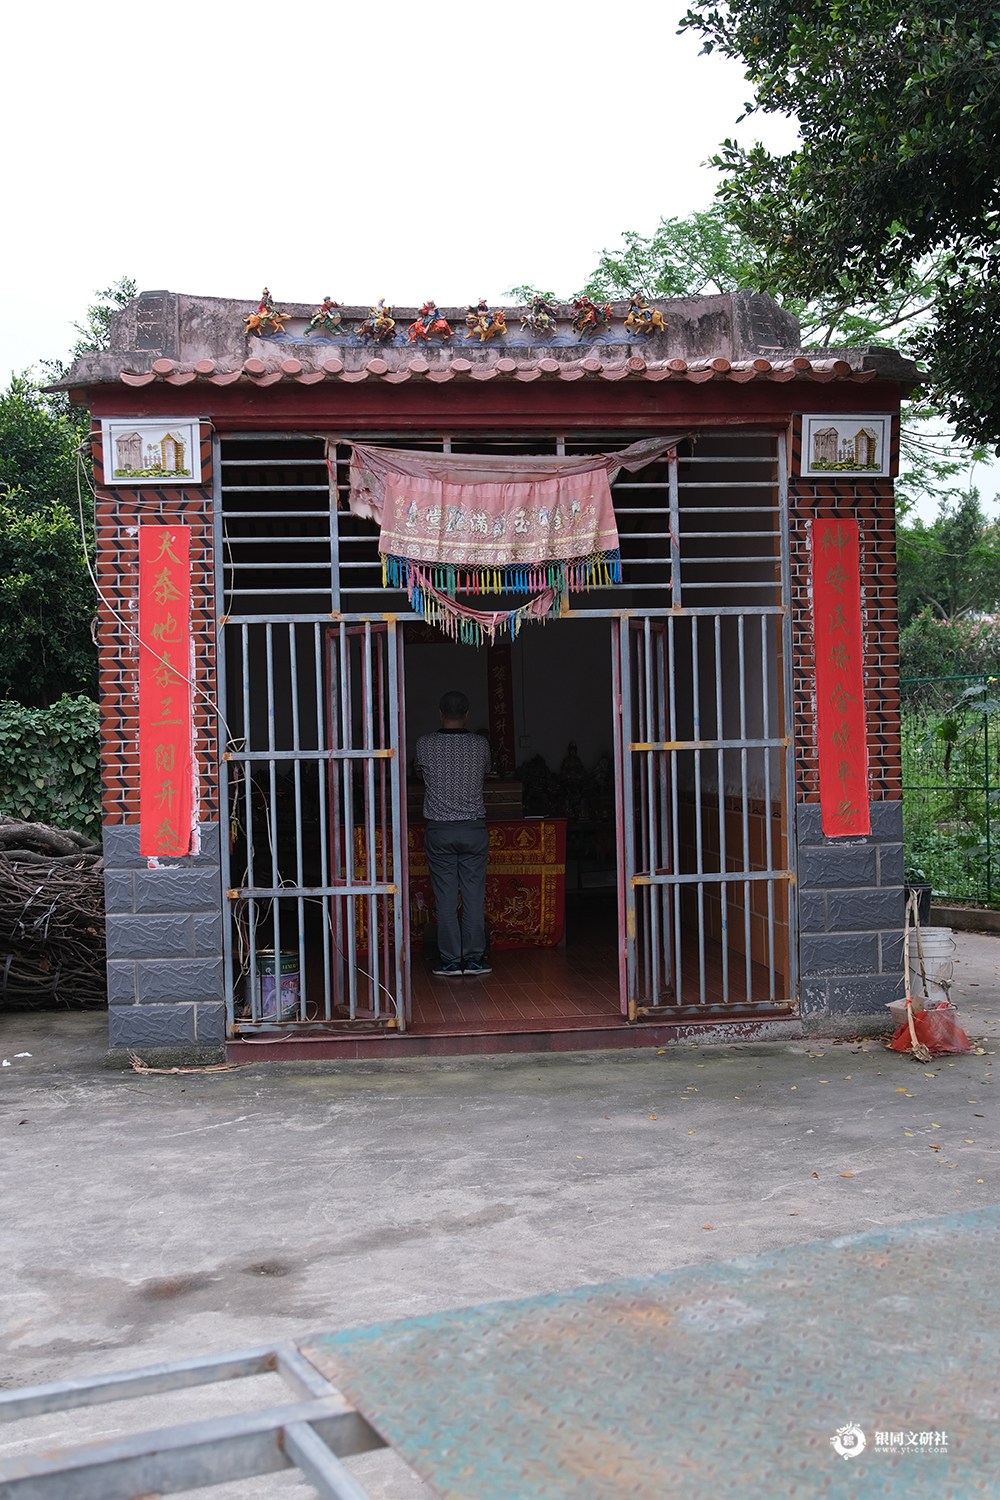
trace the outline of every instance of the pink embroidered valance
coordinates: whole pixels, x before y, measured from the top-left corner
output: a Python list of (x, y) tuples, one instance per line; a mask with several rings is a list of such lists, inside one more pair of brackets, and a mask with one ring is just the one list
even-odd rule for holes
[(619, 542), (610, 485), (620, 468), (636, 471), (676, 448), (684, 433), (640, 441), (621, 451), (574, 457), (455, 455), (354, 445), (350, 467), (350, 508), (354, 514), (378, 521), (385, 582), (406, 588), (414, 607), (422, 612), (432, 609), (437, 622), (457, 593), (544, 592), (545, 608), (539, 601), (515, 611), (475, 612), (465, 609), (464, 619), (479, 613), (492, 622), (484, 628), (491, 639), (498, 628), (516, 628), (513, 618), (538, 618), (558, 611), (567, 592), (621, 582)]

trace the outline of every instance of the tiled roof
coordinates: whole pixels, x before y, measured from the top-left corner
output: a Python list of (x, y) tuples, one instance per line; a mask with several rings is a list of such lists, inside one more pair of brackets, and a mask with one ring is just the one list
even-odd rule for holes
[(732, 361), (721, 357), (689, 362), (679, 359), (647, 361), (637, 354), (615, 364), (594, 357), (572, 360), (545, 358), (521, 361), (508, 357), (476, 362), (460, 357), (433, 364), (421, 355), (401, 349), (347, 364), (336, 356), (304, 362), (296, 358), (266, 360), (254, 357), (233, 368), (224, 368), (206, 357), (189, 366), (166, 358), (155, 359), (148, 373), (119, 372), (118, 381), (136, 388), (159, 382), (178, 387), (200, 382), (221, 387), (240, 382), (262, 387), (293, 381), (306, 386), (332, 380), (351, 383), (374, 379), (396, 384), (411, 380), (443, 383), (453, 379), (479, 381), (498, 379), (525, 382), (540, 380), (611, 380), (684, 381), (695, 385), (715, 380), (736, 383), (805, 381), (866, 383), (877, 378), (878, 370), (857, 368), (846, 360), (799, 356), (772, 361), (762, 358)]

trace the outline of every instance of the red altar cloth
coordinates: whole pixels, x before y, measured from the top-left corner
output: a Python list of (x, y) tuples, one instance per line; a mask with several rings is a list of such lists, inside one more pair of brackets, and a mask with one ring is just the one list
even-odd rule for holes
[[(485, 910), (492, 950), (556, 946), (562, 937), (564, 927), (566, 820), (535, 820), (488, 822), (490, 849), (487, 872)], [(411, 823), (408, 830), (410, 931), (412, 943), (422, 943), (425, 928), (436, 921), (435, 905), (424, 849), (424, 823)]]

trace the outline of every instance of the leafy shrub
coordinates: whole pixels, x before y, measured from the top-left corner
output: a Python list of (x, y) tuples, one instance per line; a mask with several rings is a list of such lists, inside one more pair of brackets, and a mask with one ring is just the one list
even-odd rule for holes
[[(970, 676), (974, 674), (1000, 676), (1000, 617), (987, 616), (949, 621), (934, 615), (928, 607), (913, 619), (900, 633), (900, 674), (903, 679), (945, 677), (957, 674)], [(904, 697), (910, 698), (914, 695), (904, 688)]]
[(97, 840), (101, 835), (99, 719), (98, 704), (83, 696), (64, 696), (49, 709), (31, 709), (10, 701), (0, 702), (0, 813), (84, 833)]

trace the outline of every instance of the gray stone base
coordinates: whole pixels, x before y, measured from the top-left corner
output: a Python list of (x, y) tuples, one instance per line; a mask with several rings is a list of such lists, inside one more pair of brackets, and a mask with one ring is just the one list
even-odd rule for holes
[(109, 1036), (111, 1050), (177, 1048), (217, 1049), (224, 1043), (226, 1027), (222, 947), (223, 901), (221, 883), (219, 824), (201, 824), (199, 854), (165, 861), (163, 866), (150, 869), (148, 860), (140, 855), (138, 824), (106, 824), (103, 831), (105, 863)]
[(902, 802), (884, 800), (871, 802), (871, 834), (857, 837), (826, 837), (822, 831), (820, 807), (816, 804), (799, 805), (796, 812), (799, 889), (799, 944), (802, 1017), (807, 1030), (841, 1019), (848, 1034), (856, 1034), (864, 1018), (875, 1028), (873, 1017), (889, 1016), (883, 1007), (903, 994), (902, 934), (904, 917), (902, 822)]
[(897, 1028), (888, 1011), (883, 1014), (812, 1015), (802, 1017), (803, 1035), (808, 1038), (841, 1037), (889, 1037)]
[(107, 1054), (104, 1066), (112, 1070), (129, 1071), (132, 1066), (132, 1054), (136, 1055), (150, 1068), (197, 1067), (213, 1066), (225, 1061), (225, 1046), (211, 1047), (154, 1047), (138, 1046), (129, 1049), (113, 1048)]

